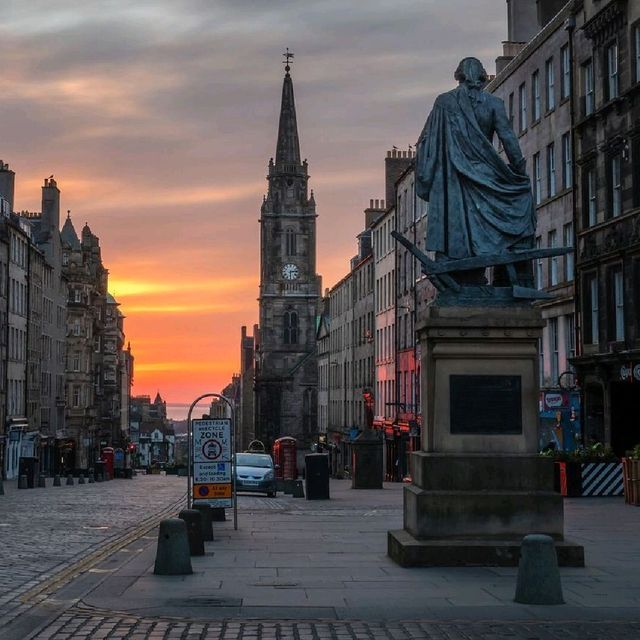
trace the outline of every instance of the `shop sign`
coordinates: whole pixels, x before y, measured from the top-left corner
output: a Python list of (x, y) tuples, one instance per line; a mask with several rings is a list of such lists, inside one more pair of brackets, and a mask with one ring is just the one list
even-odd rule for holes
[(619, 374), (620, 380), (624, 381), (633, 382), (640, 382), (640, 364), (626, 363), (621, 366)]
[(228, 418), (214, 420), (192, 420), (193, 468), (193, 499), (217, 508), (222, 507), (228, 508), (232, 507), (232, 461), (231, 438), (231, 422)]
[(544, 405), (544, 410), (551, 410), (560, 408), (566, 406), (567, 400), (567, 395), (563, 393), (557, 392), (545, 392), (543, 397)]

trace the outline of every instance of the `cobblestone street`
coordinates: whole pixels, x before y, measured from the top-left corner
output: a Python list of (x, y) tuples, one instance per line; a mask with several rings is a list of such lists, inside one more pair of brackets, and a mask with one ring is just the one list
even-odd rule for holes
[(45, 632), (37, 636), (37, 640), (111, 639), (128, 640), (242, 640), (411, 640), (627, 640), (637, 640), (640, 636), (640, 623), (594, 623), (574, 622), (569, 625), (545, 622), (529, 622), (525, 623), (493, 621), (468, 622), (411, 621), (387, 623), (359, 621), (328, 621), (245, 621), (237, 620), (213, 623), (200, 621), (152, 620), (79, 611), (74, 611), (62, 616)]
[(2, 627), (29, 607), (21, 601), (26, 593), (65, 571), (92, 553), (107, 547), (148, 521), (150, 525), (155, 524), (155, 515), (163, 512), (168, 508), (174, 512), (185, 502), (186, 482), (185, 478), (139, 475), (133, 480), (114, 480), (107, 482), (79, 485), (69, 486), (53, 487), (51, 478), (47, 479), (47, 489), (17, 490), (15, 482), (5, 482), (5, 495), (0, 497), (0, 631), (2, 638)]

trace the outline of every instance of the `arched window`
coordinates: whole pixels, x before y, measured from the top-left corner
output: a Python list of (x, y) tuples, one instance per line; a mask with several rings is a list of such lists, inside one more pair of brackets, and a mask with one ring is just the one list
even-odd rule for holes
[(284, 344), (298, 344), (298, 314), (294, 311), (286, 311), (284, 315)]
[(296, 256), (296, 236), (294, 228), (287, 228), (285, 233), (286, 245), (286, 256)]

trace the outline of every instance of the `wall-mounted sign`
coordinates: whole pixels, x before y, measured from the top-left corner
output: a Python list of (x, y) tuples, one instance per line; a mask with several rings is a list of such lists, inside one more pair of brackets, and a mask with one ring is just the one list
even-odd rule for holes
[(640, 364), (628, 363), (624, 363), (620, 368), (619, 372), (620, 380), (630, 382), (640, 382)]

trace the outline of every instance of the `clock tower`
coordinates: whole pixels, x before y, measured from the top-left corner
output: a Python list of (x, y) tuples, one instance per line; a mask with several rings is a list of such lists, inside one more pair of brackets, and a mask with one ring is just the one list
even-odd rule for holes
[(275, 159), (268, 163), (268, 189), (262, 204), (260, 222), (260, 245), (259, 332), (255, 380), (256, 406), (256, 436), (269, 448), (275, 438), (290, 435), (298, 440), (298, 449), (306, 449), (317, 436), (317, 387), (316, 320), (320, 297), (320, 278), (316, 273), (316, 209), (313, 193), (308, 191), (308, 166), (306, 160), (301, 161), (292, 78), (290, 74), (291, 53), (287, 50), (285, 56), (285, 71)]

